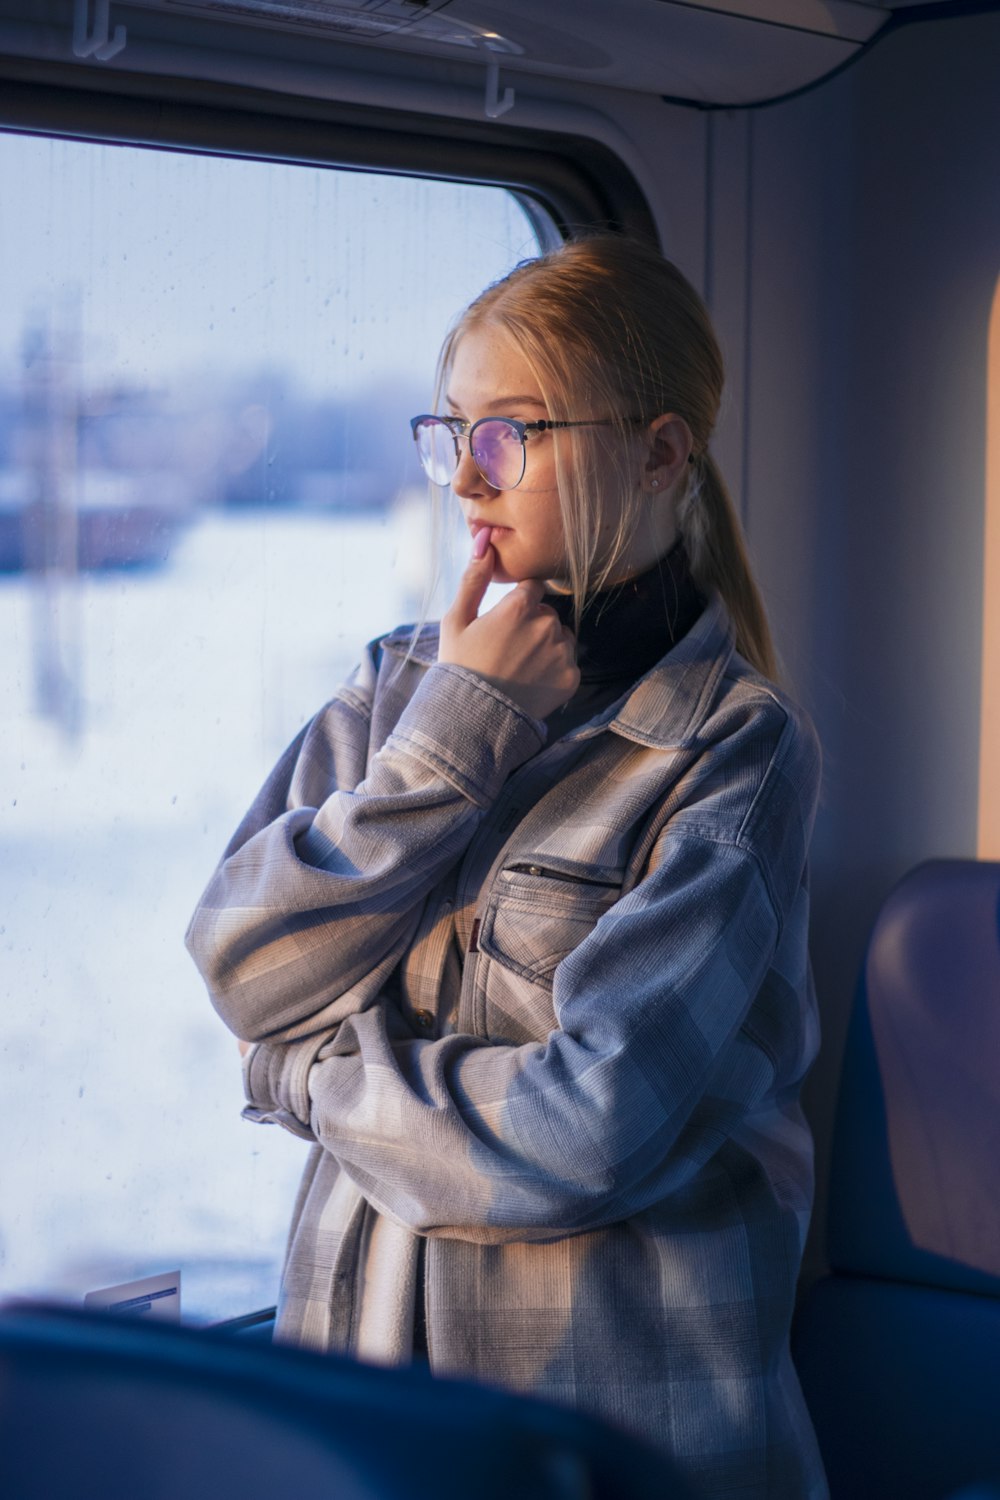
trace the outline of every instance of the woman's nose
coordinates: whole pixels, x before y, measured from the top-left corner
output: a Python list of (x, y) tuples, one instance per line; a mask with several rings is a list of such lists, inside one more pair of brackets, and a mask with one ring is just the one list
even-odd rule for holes
[(458, 464), (451, 482), (452, 492), (462, 498), (491, 498), (499, 492), (485, 479), (472, 456), (471, 450), (467, 440), (460, 438), (458, 442)]

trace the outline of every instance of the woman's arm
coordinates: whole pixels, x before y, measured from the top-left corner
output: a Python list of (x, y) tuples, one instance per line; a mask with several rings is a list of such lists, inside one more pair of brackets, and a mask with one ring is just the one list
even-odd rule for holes
[(392, 1036), (389, 1013), (372, 1011), (352, 1018), (325, 1049), (256, 1048), (247, 1071), (253, 1118), (297, 1121), (330, 1151), (376, 1207), (420, 1231), (476, 1240), (543, 1239), (622, 1220), (679, 1189), (774, 1088), (777, 1057), (805, 1058), (809, 1051), (806, 978), (804, 852), (812, 808), (797, 805), (801, 777), (778, 773), (753, 807), (759, 835), (724, 841), (691, 822), (665, 830), (646, 879), (602, 917), (591, 933), (556, 970), (554, 1000), (559, 1026), (542, 1045), (500, 1046), (463, 1034), (425, 1042)]
[(279, 762), (230, 844), (191, 921), (186, 940), (223, 1021), (241, 1038), (291, 1040), (328, 1031), (350, 1014), (372, 1002), (413, 935), (425, 895), (461, 856), (481, 817), (513, 770), (539, 748), (545, 731), (496, 688), (462, 667), (440, 663), (430, 666), (388, 738), (366, 766), (376, 666), (371, 658), (352, 682), (316, 717)]
[(463, 854), (479, 821), (511, 773), (545, 741), (541, 718), (573, 693), (578, 680), (572, 637), (541, 601), (543, 585), (527, 579), (481, 617), (478, 612), (495, 567), (494, 549), (480, 546), (462, 576), (454, 601), (442, 620), (439, 662), (429, 668), (382, 747), (369, 759), (378, 670), (371, 652), (351, 683), (317, 716), (280, 761), (232, 841), (190, 924), (186, 941), (223, 1021), (241, 1038), (289, 1041), (324, 1033), (373, 1002), (416, 932), (423, 899)]

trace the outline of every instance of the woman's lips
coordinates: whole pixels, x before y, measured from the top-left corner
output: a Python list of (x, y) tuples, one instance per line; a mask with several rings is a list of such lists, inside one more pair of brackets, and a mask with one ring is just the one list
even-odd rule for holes
[(513, 533), (513, 528), (508, 526), (479, 521), (473, 521), (469, 523), (473, 539), (484, 529), (489, 529), (491, 533), (491, 544)]

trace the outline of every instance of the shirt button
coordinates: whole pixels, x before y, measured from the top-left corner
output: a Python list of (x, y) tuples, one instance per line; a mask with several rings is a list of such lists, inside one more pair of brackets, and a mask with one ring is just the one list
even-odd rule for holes
[(433, 1025), (434, 1018), (432, 1013), (425, 1009), (419, 1009), (414, 1012), (417, 1023), (421, 1028), (428, 1029)]

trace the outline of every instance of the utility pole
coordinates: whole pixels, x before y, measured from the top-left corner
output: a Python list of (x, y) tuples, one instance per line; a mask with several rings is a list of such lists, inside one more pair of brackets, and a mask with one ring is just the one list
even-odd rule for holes
[(81, 647), (78, 550), (78, 440), (80, 364), (79, 298), (68, 304), (61, 318), (50, 308), (27, 327), (23, 341), (25, 418), (28, 430), (29, 466), (34, 478), (34, 493), (23, 513), (23, 556), (31, 582), (31, 636), (36, 711), (54, 721), (68, 740), (76, 741), (82, 728)]

